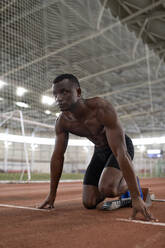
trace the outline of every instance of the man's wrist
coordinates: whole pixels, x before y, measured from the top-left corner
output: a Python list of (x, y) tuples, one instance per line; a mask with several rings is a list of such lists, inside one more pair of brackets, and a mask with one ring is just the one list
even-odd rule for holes
[(135, 198), (135, 200), (139, 198), (140, 196), (141, 198), (140, 193), (136, 193), (134, 192), (132, 193), (131, 194), (131, 199), (134, 200)]

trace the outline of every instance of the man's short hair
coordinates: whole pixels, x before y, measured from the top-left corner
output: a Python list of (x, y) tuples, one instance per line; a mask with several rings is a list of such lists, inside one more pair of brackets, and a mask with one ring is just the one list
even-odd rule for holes
[(80, 88), (80, 85), (78, 80), (74, 75), (70, 74), (62, 74), (58, 76), (53, 80), (53, 84), (59, 83), (60, 82), (65, 79), (67, 79), (72, 82), (78, 87)]

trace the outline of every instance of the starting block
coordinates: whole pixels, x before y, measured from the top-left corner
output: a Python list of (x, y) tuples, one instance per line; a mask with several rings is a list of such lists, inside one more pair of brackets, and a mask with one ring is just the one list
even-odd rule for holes
[(142, 188), (143, 195), (143, 199), (147, 206), (148, 207), (150, 207), (152, 204), (152, 202), (165, 202), (165, 199), (156, 199), (154, 193), (152, 192), (150, 192), (149, 188)]

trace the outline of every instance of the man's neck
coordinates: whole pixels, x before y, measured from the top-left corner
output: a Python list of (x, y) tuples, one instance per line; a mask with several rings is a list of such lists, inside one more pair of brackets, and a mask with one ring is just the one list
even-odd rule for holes
[(85, 100), (81, 98), (81, 99), (78, 100), (69, 112), (71, 112), (74, 117), (78, 120), (80, 120), (84, 119), (84, 118), (86, 115), (88, 110), (86, 104), (85, 105)]

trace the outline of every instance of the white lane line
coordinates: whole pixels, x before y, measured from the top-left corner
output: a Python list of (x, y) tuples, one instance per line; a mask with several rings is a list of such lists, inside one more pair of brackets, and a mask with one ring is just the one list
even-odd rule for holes
[[(15, 183), (20, 184), (38, 184), (42, 183), (40, 184), (46, 183), (50, 183), (50, 180), (38, 181), (27, 181), (11, 180), (12, 181), (8, 180), (2, 180), (1, 179), (0, 184), (17, 184)], [(74, 184), (78, 183), (82, 183), (84, 181), (81, 179), (68, 180), (70, 179), (66, 180), (60, 180), (60, 184), (63, 183), (61, 184), (67, 183), (65, 184), (69, 183), (67, 184), (72, 183), (76, 183)]]
[[(24, 206), (13, 205), (5, 204), (0, 204), (0, 208), (1, 207), (16, 208), (21, 209), (33, 210), (38, 211), (42, 211), (47, 212), (52, 210), (47, 209), (49, 208), (43, 209), (38, 209), (36, 206), (36, 208)], [(74, 201), (78, 201), (82, 199), (80, 198), (76, 198), (74, 199), (62, 200), (58, 200), (54, 203), (56, 204), (65, 202), (69, 202), (72, 203)]]
[(152, 201), (159, 202), (165, 202), (165, 199), (151, 199)]
[(12, 205), (4, 204), (0, 204), (0, 207), (4, 207), (13, 208), (25, 209), (39, 211), (44, 211), (47, 212), (43, 209), (41, 209), (29, 207), (24, 206)]
[(157, 222), (152, 222), (144, 221), (136, 220), (132, 220), (126, 219), (118, 218), (115, 220), (125, 222), (129, 222), (143, 224), (150, 225), (165, 226), (165, 223)]

